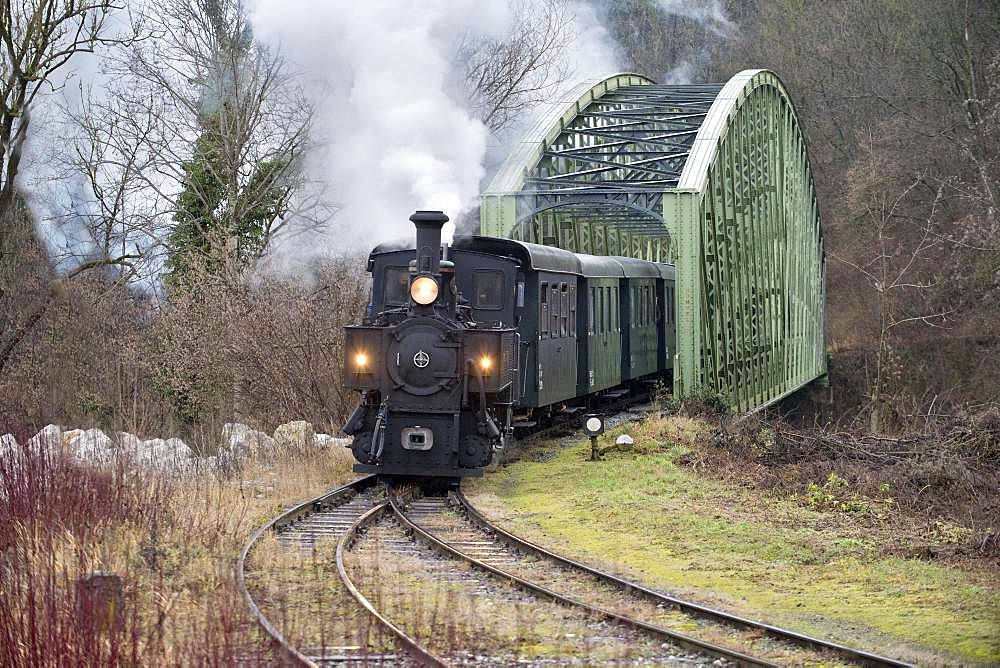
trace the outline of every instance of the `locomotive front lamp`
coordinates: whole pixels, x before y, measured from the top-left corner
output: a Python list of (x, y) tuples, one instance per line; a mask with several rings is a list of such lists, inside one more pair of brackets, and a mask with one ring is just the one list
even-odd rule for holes
[(480, 367), (484, 373), (488, 372), (491, 368), (493, 363), (492, 358), (488, 355), (483, 355), (479, 361)]
[(358, 352), (354, 358), (355, 366), (361, 369), (367, 366), (368, 362), (367, 354), (363, 352)]
[(437, 282), (432, 278), (428, 276), (419, 276), (412, 281), (410, 288), (410, 296), (417, 304), (425, 306), (431, 304), (437, 299), (439, 292), (439, 288)]

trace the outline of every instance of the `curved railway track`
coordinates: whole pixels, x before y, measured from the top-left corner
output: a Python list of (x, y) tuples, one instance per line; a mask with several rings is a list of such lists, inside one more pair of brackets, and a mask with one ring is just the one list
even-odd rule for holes
[(333, 655), (325, 648), (311, 648), (299, 647), (286, 635), (289, 631), (279, 628), (275, 620), (264, 614), (263, 602), (255, 599), (248, 581), (248, 562), (252, 554), (260, 548), (265, 538), (272, 534), (282, 546), (307, 550), (313, 549), (323, 541), (339, 540), (352, 529), (357, 521), (379, 505), (376, 501), (381, 487), (376, 476), (367, 476), (330, 491), (284, 511), (256, 530), (244, 546), (237, 560), (235, 571), (237, 586), (255, 621), (268, 638), (275, 659), (295, 665), (317, 666), (332, 663), (345, 663), (357, 658), (357, 650), (343, 648)]
[[(454, 638), (446, 645), (430, 631), (418, 629), (378, 586), (362, 564), (367, 560), (379, 567), (407, 563), (412, 572), (386, 570), (401, 581), (417, 573), (426, 583), (441, 581), (465, 588), (468, 597), (493, 597), (485, 608), (510, 618), (512, 606), (556, 606), (564, 612), (540, 612), (538, 618), (566, 615), (570, 624), (590, 624), (593, 633), (614, 646), (639, 648), (632, 660), (649, 663), (721, 664), (743, 666), (769, 666), (810, 661), (839, 662), (868, 666), (904, 666), (908, 664), (702, 606), (654, 590), (559, 555), (492, 524), (458, 489), (446, 496), (426, 497), (410, 490), (407, 500), (369, 476), (334, 490), (288, 510), (258, 529), (244, 547), (237, 563), (237, 583), (254, 618), (271, 641), (276, 657), (299, 666), (338, 665), (376, 661), (400, 664), (437, 666), (486, 661), (472, 651), (457, 651)], [(247, 561), (264, 537), (271, 533), (283, 545), (310, 549), (322, 540), (336, 540), (336, 573), (351, 599), (395, 645), (395, 653), (375, 654), (364, 644), (339, 643), (336, 652), (299, 647), (264, 612), (248, 586)], [(669, 627), (681, 625), (683, 632)]]
[[(577, 576), (568, 580), (556, 578), (556, 583), (580, 591), (581, 579), (599, 585), (602, 590), (613, 589), (637, 603), (642, 602), (648, 605), (633, 607), (637, 613), (646, 612), (649, 618), (664, 617), (662, 610), (674, 610), (692, 619), (741, 630), (744, 638), (766, 638), (774, 644), (763, 649), (781, 654), (783, 646), (795, 646), (816, 654), (828, 661), (833, 659), (857, 665), (876, 667), (899, 667), (911, 665), (902, 661), (870, 653), (708, 607), (663, 593), (560, 555), (507, 531), (488, 520), (459, 489), (450, 494), (458, 506), (450, 511), (441, 501), (432, 502), (433, 507), (417, 513), (424, 517), (425, 531), (433, 532), (435, 524), (438, 530), (464, 537), (451, 542), (452, 549), (463, 550), (475, 544), (487, 568), (495, 569), (488, 563), (494, 559), (515, 558), (503, 571), (505, 577), (517, 577), (518, 570), (538, 573), (542, 565), (547, 572), (564, 571)], [(775, 663), (798, 662), (808, 657), (794, 655), (783, 661), (779, 659)], [(683, 639), (701, 643), (697, 639), (682, 635)], [(465, 527), (457, 528), (456, 523), (465, 523)], [(527, 557), (535, 563), (525, 563)], [(767, 660), (757, 659), (766, 665)]]

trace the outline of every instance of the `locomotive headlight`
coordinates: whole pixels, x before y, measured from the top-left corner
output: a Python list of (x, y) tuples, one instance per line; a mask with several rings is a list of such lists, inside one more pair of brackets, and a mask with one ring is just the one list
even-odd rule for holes
[(362, 369), (366, 367), (368, 363), (368, 358), (367, 354), (363, 352), (360, 352), (355, 355), (354, 360), (355, 366), (360, 369)]
[(489, 372), (492, 367), (493, 363), (492, 358), (488, 355), (483, 355), (479, 360), (479, 364), (481, 369), (484, 373)]
[(411, 283), (410, 290), (410, 295), (414, 302), (421, 305), (428, 305), (432, 303), (437, 299), (439, 292), (439, 287), (436, 281), (432, 278), (428, 276), (419, 276)]

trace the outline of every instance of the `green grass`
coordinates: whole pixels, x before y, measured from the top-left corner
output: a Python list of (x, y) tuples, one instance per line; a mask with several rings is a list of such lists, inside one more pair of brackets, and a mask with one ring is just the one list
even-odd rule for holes
[(604, 462), (588, 463), (589, 442), (570, 445), (548, 463), (518, 462), (473, 485), (473, 499), (513, 511), (506, 522), (513, 528), (593, 562), (618, 565), (652, 585), (757, 618), (876, 651), (902, 655), (921, 663), (991, 663), (1000, 661), (1000, 590), (995, 571), (952, 568), (916, 559), (889, 556), (894, 542), (892, 528), (872, 515), (813, 512), (793, 500), (774, 498), (704, 477), (674, 463), (685, 451), (683, 447), (654, 441), (664, 432), (652, 430), (650, 438), (637, 437), (637, 453), (613, 454)]

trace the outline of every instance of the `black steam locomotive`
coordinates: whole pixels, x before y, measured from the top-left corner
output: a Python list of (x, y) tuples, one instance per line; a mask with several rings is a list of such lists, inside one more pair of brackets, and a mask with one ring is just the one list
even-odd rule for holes
[(373, 279), (372, 297), (363, 326), (346, 329), (345, 385), (360, 392), (362, 401), (343, 429), (354, 437), (355, 471), (406, 476), (455, 477), (479, 476), (518, 425), (528, 426), (547, 419), (557, 412), (586, 404), (602, 393), (624, 393), (631, 384), (671, 375), (675, 337), (674, 266), (629, 258), (582, 255), (551, 247), (489, 237), (456, 237), (451, 247), (441, 248), (441, 230), (448, 217), (438, 211), (418, 211), (409, 218), (416, 226), (416, 249), (380, 246), (371, 251), (367, 268)]

